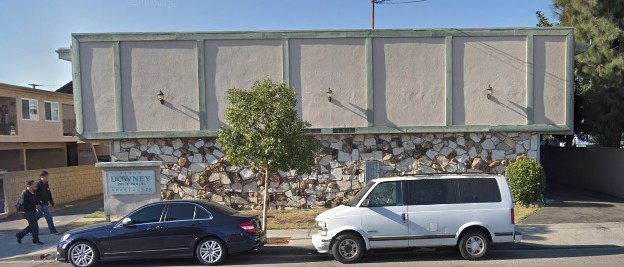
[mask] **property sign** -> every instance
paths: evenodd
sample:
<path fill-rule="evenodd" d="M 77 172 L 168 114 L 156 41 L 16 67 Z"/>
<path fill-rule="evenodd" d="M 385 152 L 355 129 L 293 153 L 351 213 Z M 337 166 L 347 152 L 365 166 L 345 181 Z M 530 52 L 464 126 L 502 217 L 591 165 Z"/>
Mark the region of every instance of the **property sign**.
<path fill-rule="evenodd" d="M 107 195 L 112 195 L 156 194 L 155 173 L 153 170 L 124 170 L 120 171 L 108 170 L 106 174 Z"/>

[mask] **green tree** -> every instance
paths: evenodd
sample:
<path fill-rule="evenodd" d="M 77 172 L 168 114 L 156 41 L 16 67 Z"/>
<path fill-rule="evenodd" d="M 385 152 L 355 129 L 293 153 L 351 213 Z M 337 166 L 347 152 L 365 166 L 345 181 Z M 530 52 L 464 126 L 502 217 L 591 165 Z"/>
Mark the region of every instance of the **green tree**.
<path fill-rule="evenodd" d="M 558 15 L 561 26 L 567 26 L 574 27 L 576 42 L 591 42 L 591 45 L 586 52 L 576 56 L 577 75 L 586 81 L 587 87 L 582 89 L 583 101 L 582 119 L 588 133 L 599 145 L 616 147 L 620 145 L 620 141 L 624 132 L 624 18 L 624 0 L 599 1 L 595 0 L 554 0 L 555 13 Z"/>
<path fill-rule="evenodd" d="M 231 164 L 249 166 L 264 171 L 263 216 L 262 229 L 266 229 L 266 215 L 268 191 L 268 180 L 269 174 L 280 170 L 295 170 L 297 174 L 310 173 L 314 164 L 314 155 L 320 148 L 319 142 L 310 136 L 306 135 L 306 129 L 311 125 L 299 118 L 296 108 L 297 102 L 295 90 L 286 87 L 283 83 L 273 83 L 270 79 L 254 82 L 251 90 L 229 89 L 227 93 L 229 107 L 225 114 L 227 124 L 220 128 L 218 139 L 221 144 L 227 159 Z"/>

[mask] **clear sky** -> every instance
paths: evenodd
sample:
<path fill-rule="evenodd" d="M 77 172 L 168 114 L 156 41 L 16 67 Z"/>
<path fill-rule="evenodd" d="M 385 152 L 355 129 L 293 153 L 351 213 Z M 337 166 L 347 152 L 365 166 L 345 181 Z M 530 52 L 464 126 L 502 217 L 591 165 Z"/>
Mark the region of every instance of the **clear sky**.
<path fill-rule="evenodd" d="M 234 30 L 295 30 L 318 29 L 370 29 L 371 0 L 97 0 L 0 0 L 0 83 L 5 83 L 26 86 L 30 83 L 43 84 L 39 89 L 54 90 L 71 80 L 71 63 L 59 59 L 54 51 L 61 47 L 70 47 L 71 33 L 104 32 L 211 31 Z M 541 10 L 551 18 L 553 14 L 550 0 L 429 0 L 410 4 L 386 4 L 376 5 L 375 29 L 420 28 L 533 27 L 536 23 L 535 11 Z M 396 2 L 411 0 L 390 0 Z"/>

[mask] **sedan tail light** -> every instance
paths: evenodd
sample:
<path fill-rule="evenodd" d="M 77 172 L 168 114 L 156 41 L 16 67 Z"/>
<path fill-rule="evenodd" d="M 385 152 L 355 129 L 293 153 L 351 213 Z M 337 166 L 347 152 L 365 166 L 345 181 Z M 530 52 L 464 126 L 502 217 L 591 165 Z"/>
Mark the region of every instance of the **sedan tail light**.
<path fill-rule="evenodd" d="M 242 229 L 246 232 L 250 234 L 254 234 L 256 233 L 256 229 L 253 223 L 254 222 L 243 222 L 245 223 L 240 223 L 239 226 Z"/>

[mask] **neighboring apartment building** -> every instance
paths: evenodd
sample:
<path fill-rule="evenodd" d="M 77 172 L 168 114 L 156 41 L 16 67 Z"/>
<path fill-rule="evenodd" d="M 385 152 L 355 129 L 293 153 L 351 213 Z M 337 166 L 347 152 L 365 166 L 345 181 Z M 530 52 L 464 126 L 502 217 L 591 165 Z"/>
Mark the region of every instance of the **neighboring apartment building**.
<path fill-rule="evenodd" d="M 36 89 L 25 87 L 0 83 L 0 170 L 5 170 L 9 172 L 91 164 L 96 163 L 95 149 L 92 144 L 79 141 L 75 133 L 76 122 L 73 104 L 73 96 L 69 94 Z"/>

